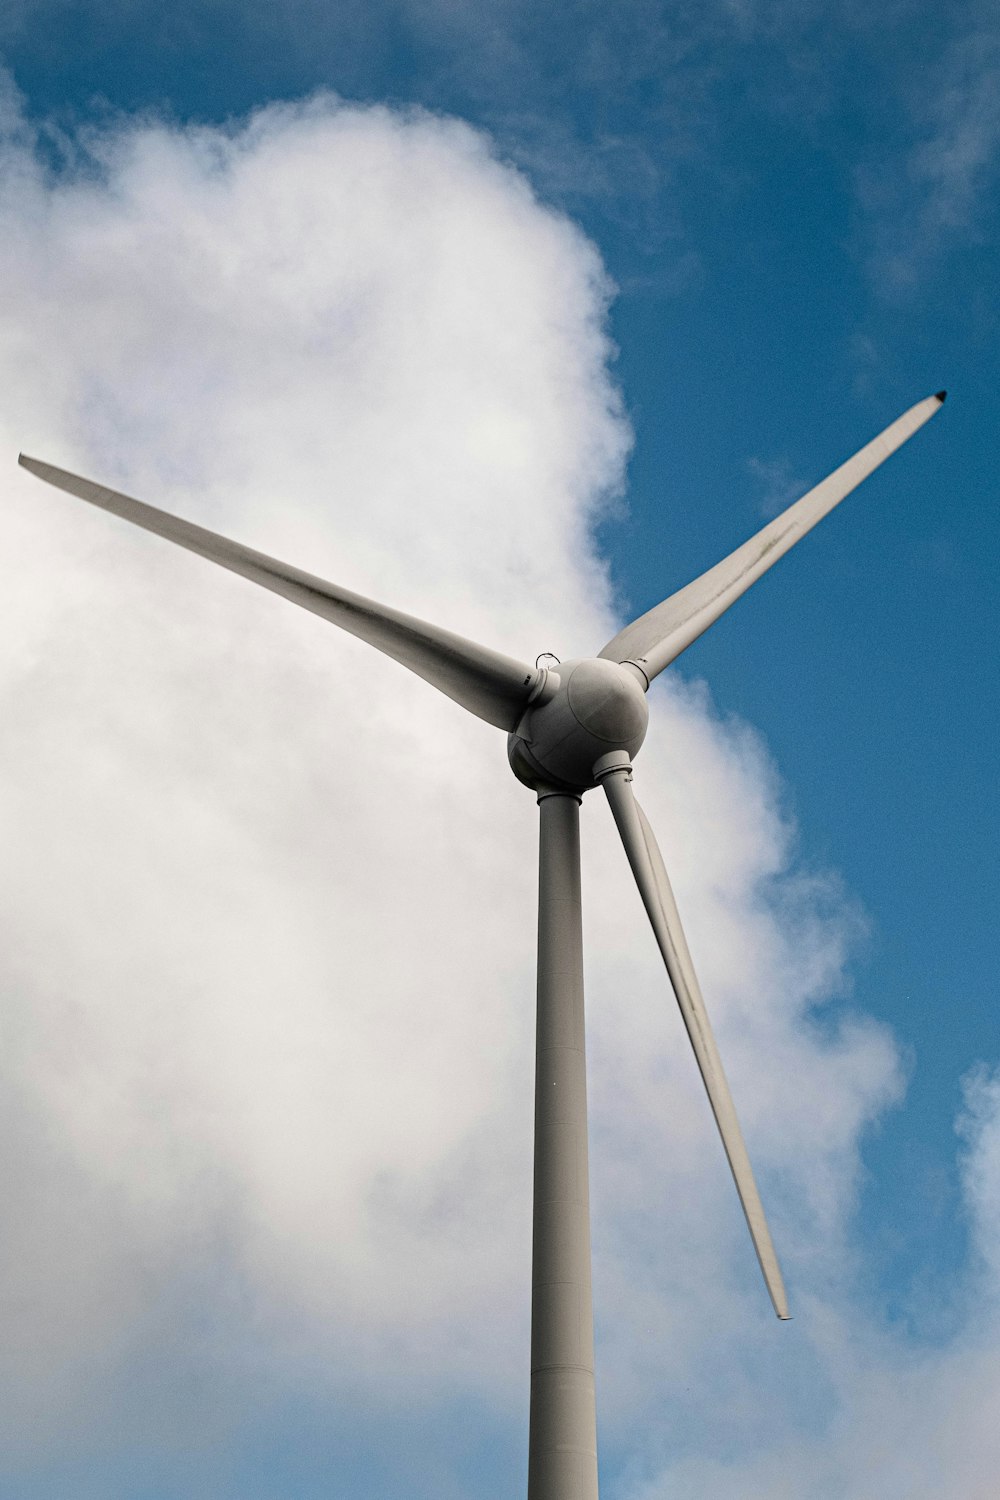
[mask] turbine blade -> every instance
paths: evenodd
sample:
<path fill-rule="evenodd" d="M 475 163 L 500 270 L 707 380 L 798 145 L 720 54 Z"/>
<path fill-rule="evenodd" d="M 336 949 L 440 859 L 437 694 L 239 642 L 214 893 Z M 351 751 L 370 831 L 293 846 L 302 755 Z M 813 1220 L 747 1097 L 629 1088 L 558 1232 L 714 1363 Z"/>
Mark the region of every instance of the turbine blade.
<path fill-rule="evenodd" d="M 946 392 L 941 392 L 914 405 L 873 440 L 721 562 L 621 630 L 599 653 L 601 657 L 619 662 L 632 661 L 650 682 L 727 610 L 765 572 L 941 408 Z"/>
<path fill-rule="evenodd" d="M 508 731 L 514 729 L 541 674 L 536 669 L 448 631 L 346 590 L 178 517 L 86 479 L 22 454 L 19 465 L 46 482 L 169 540 L 288 599 L 362 639 L 412 671 L 481 719 Z"/>
<path fill-rule="evenodd" d="M 630 766 L 621 765 L 604 773 L 601 779 L 680 1008 L 683 1019 L 711 1105 L 775 1313 L 782 1320 L 790 1318 L 782 1276 L 731 1095 L 659 848 L 651 829 L 633 793 Z"/>

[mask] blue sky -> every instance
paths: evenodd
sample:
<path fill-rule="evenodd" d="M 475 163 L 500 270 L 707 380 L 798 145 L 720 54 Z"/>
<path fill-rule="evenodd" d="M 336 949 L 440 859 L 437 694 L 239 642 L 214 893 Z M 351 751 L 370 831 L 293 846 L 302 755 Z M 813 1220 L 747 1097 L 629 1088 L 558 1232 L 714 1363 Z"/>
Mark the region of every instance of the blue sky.
<path fill-rule="evenodd" d="M 571 638 L 571 625 L 639 613 L 722 556 L 914 401 L 947 386 L 944 412 L 685 655 L 662 714 L 707 768 L 676 817 L 709 969 L 715 893 L 728 891 L 698 840 L 697 809 L 759 803 L 759 821 L 716 851 L 757 871 L 743 926 L 718 931 L 721 1005 L 765 906 L 798 1004 L 795 1035 L 853 1060 L 829 1097 L 831 1139 L 843 1128 L 827 1209 L 810 1208 L 809 1140 L 795 1170 L 783 1156 L 800 1116 L 781 1117 L 782 1063 L 761 1103 L 763 1180 L 779 1248 L 789 1243 L 795 1343 L 779 1347 L 734 1238 L 721 1300 L 743 1386 L 684 1334 L 687 1368 L 659 1378 L 652 1407 L 632 1390 L 627 1334 L 647 1325 L 673 1339 L 684 1318 L 656 1280 L 656 1225 L 595 1178 L 595 1213 L 620 1214 L 622 1240 L 597 1235 L 598 1354 L 607 1495 L 785 1494 L 870 1495 L 846 1451 L 873 1452 L 857 1408 L 865 1401 L 896 1445 L 879 1492 L 919 1496 L 950 1488 L 947 1441 L 907 1426 L 884 1390 L 913 1383 L 912 1412 L 960 1404 L 962 1368 L 1000 1384 L 994 1225 L 998 1045 L 993 967 L 997 844 L 995 627 L 1000 31 L 991 6 L 757 4 L 479 7 L 433 0 L 389 5 L 61 4 L 21 0 L 1 21 L 8 251 L 9 444 L 91 469 L 229 528 L 345 582 L 421 608 L 496 644 L 573 654 L 602 642 Z M 24 1109 L 27 1255 L 55 1239 L 99 1268 L 121 1220 L 127 1296 L 113 1297 L 96 1269 L 71 1348 L 43 1332 L 51 1274 L 18 1291 L 18 1336 L 34 1349 L 20 1434 L 8 1435 L 0 1488 L 14 1496 L 502 1495 L 523 1484 L 525 1421 L 514 1347 L 526 1315 L 523 1258 L 482 1273 L 511 1334 L 495 1384 L 461 1377 L 480 1360 L 472 1290 L 468 1326 L 428 1307 L 392 1369 L 393 1324 L 374 1287 L 406 1276 L 387 1250 L 355 1300 L 322 1290 L 322 1261 L 301 1250 L 320 1222 L 284 1193 L 272 1119 L 252 1160 L 227 1143 L 225 1091 L 212 1074 L 155 1073 L 156 1036 L 135 1033 L 135 1068 L 98 1105 L 101 1044 L 74 1007 L 82 952 L 123 996 L 157 984 L 137 921 L 124 968 L 101 970 L 102 920 L 144 874 L 109 878 L 75 940 L 41 873 L 18 923 L 27 940 L 7 972 Z M 192 903 L 174 913 L 213 948 L 238 939 L 238 899 L 197 884 L 182 848 L 163 842 L 162 810 L 197 751 L 232 759 L 186 791 L 201 859 L 227 869 L 294 870 L 288 902 L 326 858 L 309 787 L 338 807 L 332 771 L 353 731 L 341 706 L 311 709 L 339 643 L 287 680 L 262 624 L 252 684 L 276 717 L 325 737 L 314 758 L 278 731 L 255 753 L 246 702 L 207 681 L 187 700 L 185 655 L 219 628 L 229 674 L 242 670 L 213 594 L 193 603 L 156 691 L 142 698 L 142 648 L 189 579 L 174 561 L 122 598 L 139 645 L 120 645 L 96 518 L 52 510 L 45 533 L 20 477 L 3 555 L 45 594 L 50 546 L 67 610 L 38 624 L 5 682 L 8 724 L 49 725 L 10 750 L 21 836 L 54 863 L 68 910 L 89 862 L 65 853 L 56 830 L 112 826 L 122 743 L 149 762 L 169 739 L 161 780 L 135 784 L 110 843 L 121 861 L 148 847 L 148 919 L 190 877 Z M 554 438 L 522 465 L 538 493 L 490 486 L 487 441 L 461 470 L 477 498 L 438 502 L 431 482 L 448 464 L 449 337 L 465 325 L 447 286 L 430 294 L 412 386 L 366 364 L 374 417 L 338 365 L 283 348 L 280 309 L 296 318 L 295 245 L 309 259 L 303 316 L 322 306 L 322 246 L 308 244 L 326 147 L 310 156 L 289 120 L 318 92 L 356 107 L 357 132 L 332 125 L 329 232 L 353 246 L 352 210 L 394 151 L 414 155 L 344 268 L 331 244 L 334 273 L 352 288 L 368 257 L 382 269 L 334 335 L 407 361 L 383 323 L 423 284 L 385 248 L 398 237 L 474 258 L 467 323 L 503 288 L 524 321 L 483 323 L 482 339 L 509 340 Z M 365 1158 L 367 1206 L 385 1189 L 412 1229 L 418 1189 L 440 1206 L 442 1160 L 489 1161 L 493 1099 L 438 1128 L 428 1099 L 415 1160 Z M 128 266 L 170 283 L 175 261 L 157 248 L 184 217 L 210 226 L 238 269 L 226 344 L 183 274 L 161 304 L 139 273 L 126 298 L 100 278 L 130 234 Z M 475 973 L 484 951 L 514 991 L 531 975 L 508 933 L 531 916 L 530 828 L 507 872 L 525 891 L 486 919 L 471 896 L 479 859 L 454 896 L 455 984 Z M 341 493 L 398 445 L 380 493 L 326 512 L 321 471 L 260 434 L 290 425 L 277 376 L 244 430 L 235 414 L 244 364 L 271 359 L 297 393 L 301 438 L 344 451 Z M 595 1000 L 596 1173 L 628 1160 L 627 1102 L 601 1105 L 631 1054 L 611 1055 Z M 415 822 L 409 842 L 381 826 L 366 908 L 407 900 L 430 835 Z M 352 922 L 329 915 L 346 874 L 273 941 L 304 945 L 321 992 L 320 917 L 348 945 Z M 136 1210 L 136 1160 L 180 1138 L 194 1161 Z M 996 1441 L 973 1425 L 955 1493 L 987 1495 Z M 639 981 L 595 916 L 592 991 Z M 276 245 L 241 254 L 213 194 L 228 192 L 232 220 L 274 219 Z M 284 831 L 264 816 L 278 755 L 303 788 Z M 443 394 L 403 454 L 409 399 L 440 379 Z M 254 322 L 255 276 L 272 279 L 283 255 L 290 279 Z M 89 770 L 74 802 L 72 765 L 48 747 L 77 735 Z M 212 987 L 165 946 L 159 961 L 172 986 Z M 244 1199 L 285 1220 L 279 1248 L 255 1231 Z M 783 1411 L 774 1433 L 753 1431 L 755 1387 Z M 491 412 L 517 381 L 483 354 Z M 286 472 L 308 497 L 269 521 Z M 34 327 L 65 348 L 68 373 L 31 345 Z M 385 954 L 386 994 L 410 979 L 404 956 Z M 705 1152 L 710 1228 L 723 1163 Z M 299 624 L 281 625 L 284 649 L 318 650 Z M 610 1330 L 631 1285 L 637 1294 L 620 1336 Z M 411 733 L 386 777 L 423 749 Z M 551 593 L 504 603 L 501 585 Z M 149 1115 L 113 1101 L 148 1091 Z M 422 1237 L 425 1279 L 444 1266 Z M 53 821 L 32 823 L 32 799 L 47 800 Z M 350 1103 L 326 1101 L 350 1135 Z M 51 1175 L 31 1174 L 43 1138 Z M 657 1368 L 654 1337 L 634 1372 Z M 650 764 L 643 789 L 678 766 Z M 713 1426 L 720 1399 L 743 1412 Z M 393 725 L 391 695 L 372 722 Z M 629 1282 L 634 1254 L 652 1278 Z"/>

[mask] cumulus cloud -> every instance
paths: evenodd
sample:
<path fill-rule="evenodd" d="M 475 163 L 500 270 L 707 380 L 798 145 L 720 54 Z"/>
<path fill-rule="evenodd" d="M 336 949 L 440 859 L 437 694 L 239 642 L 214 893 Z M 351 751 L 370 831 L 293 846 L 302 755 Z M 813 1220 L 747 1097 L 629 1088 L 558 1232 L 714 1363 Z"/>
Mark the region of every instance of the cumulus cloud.
<path fill-rule="evenodd" d="M 791 1500 L 803 1494 L 822 1497 L 880 1495 L 892 1500 L 929 1500 L 944 1492 L 985 1500 L 995 1493 L 1000 1447 L 995 1417 L 1000 1387 L 1000 1312 L 997 1255 L 1000 1164 L 1000 1080 L 995 1073 L 976 1068 L 964 1081 L 965 1108 L 957 1126 L 965 1144 L 963 1175 L 965 1202 L 979 1259 L 964 1288 L 966 1318 L 960 1331 L 947 1343 L 922 1347 L 877 1327 L 851 1326 L 828 1306 L 814 1318 L 814 1336 L 831 1382 L 829 1415 L 814 1434 L 798 1431 L 734 1457 L 687 1456 L 630 1490 L 637 1500 L 655 1500 L 678 1493 L 699 1500 L 734 1492 L 748 1500 Z"/>
<path fill-rule="evenodd" d="M 4 1450 L 28 1473 L 40 1453 L 221 1450 L 280 1391 L 305 1391 L 346 1425 L 480 1402 L 502 1431 L 523 1433 L 529 1249 L 535 826 L 533 799 L 508 776 L 502 737 L 353 639 L 224 573 L 42 487 L 12 466 L 18 447 L 117 485 L 322 574 L 520 656 L 596 650 L 616 626 L 591 523 L 619 500 L 630 441 L 604 321 L 610 290 L 594 247 L 461 123 L 318 98 L 215 130 L 130 120 L 79 139 L 56 172 L 9 100 L 0 163 L 5 482 L 1 760 L 4 1236 Z M 800 868 L 776 773 L 751 730 L 719 720 L 703 687 L 660 682 L 640 783 L 675 882 L 802 1322 L 773 1329 L 733 1191 L 640 907 L 603 806 L 585 806 L 595 1245 L 604 1439 L 654 1480 L 669 1442 L 695 1467 L 717 1440 L 705 1417 L 721 1408 L 732 1454 L 810 1442 L 828 1398 L 843 1405 L 843 1315 L 855 1284 L 849 1232 L 864 1129 L 901 1091 L 891 1037 L 837 1000 L 857 915 L 832 879 Z M 992 1095 L 984 1082 L 969 1095 L 969 1178 L 991 1204 Z M 421 1470 L 418 1442 L 382 1491 L 441 1495 L 441 1453 Z M 761 1402 L 785 1413 L 762 1439 Z"/>
<path fill-rule="evenodd" d="M 506 774 L 502 740 L 356 644 L 141 540 L 11 476 L 8 553 L 20 559 L 8 609 L 4 752 L 12 795 L 7 879 L 15 1069 L 43 1133 L 55 1132 L 64 1169 L 98 1185 L 172 1275 L 177 1234 L 222 1234 L 259 1295 L 299 1299 L 356 1338 L 442 1340 L 497 1277 L 502 1291 L 523 1253 L 525 1194 L 506 1197 L 528 1169 L 524 1134 L 498 1125 L 527 1082 L 531 953 L 531 805 Z M 525 654 L 559 632 L 606 626 L 604 576 L 587 543 L 588 520 L 617 489 L 629 436 L 605 370 L 604 277 L 593 248 L 491 158 L 483 140 L 458 124 L 339 109 L 330 100 L 264 114 L 232 134 L 141 126 L 90 138 L 76 170 L 53 185 L 19 142 L 7 151 L 5 267 L 8 453 L 18 441 L 418 611 Z M 109 1316 L 133 1320 L 98 1237 L 77 1268 Z M 498 1177 L 475 1171 L 495 1135 Z M 45 1278 L 23 1305 L 37 1316 Z"/>

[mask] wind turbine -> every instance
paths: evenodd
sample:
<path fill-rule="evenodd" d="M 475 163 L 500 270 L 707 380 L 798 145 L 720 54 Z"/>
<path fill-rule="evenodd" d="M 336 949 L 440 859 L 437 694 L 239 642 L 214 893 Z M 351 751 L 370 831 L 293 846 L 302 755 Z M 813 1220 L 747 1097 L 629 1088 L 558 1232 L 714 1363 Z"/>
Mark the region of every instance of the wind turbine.
<path fill-rule="evenodd" d="M 583 793 L 600 786 L 606 795 L 668 973 L 710 1102 L 771 1301 L 779 1319 L 789 1318 L 784 1284 L 732 1099 L 659 848 L 632 790 L 632 760 L 643 743 L 649 719 L 645 694 L 654 678 L 727 610 L 769 568 L 941 408 L 944 391 L 915 404 L 839 468 L 717 565 L 624 628 L 593 657 L 534 667 L 348 591 L 147 504 L 22 454 L 18 463 L 41 479 L 270 589 L 370 643 L 482 719 L 507 732 L 508 759 L 516 777 L 537 795 L 540 829 L 529 1468 L 528 1500 L 598 1500 L 597 1477 L 578 810 Z"/>

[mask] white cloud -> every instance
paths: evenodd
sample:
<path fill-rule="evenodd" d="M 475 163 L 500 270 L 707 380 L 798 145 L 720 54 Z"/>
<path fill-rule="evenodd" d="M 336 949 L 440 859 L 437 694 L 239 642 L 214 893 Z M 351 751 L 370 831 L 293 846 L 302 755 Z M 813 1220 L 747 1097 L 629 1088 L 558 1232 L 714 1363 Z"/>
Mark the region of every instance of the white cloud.
<path fill-rule="evenodd" d="M 760 513 L 767 518 L 776 516 L 796 499 L 805 493 L 809 484 L 797 476 L 791 461 L 786 455 L 767 460 L 752 455 L 748 460 L 746 468 L 760 482 L 763 492 L 759 504 Z"/>
<path fill-rule="evenodd" d="M 880 1495 L 890 1500 L 930 1500 L 943 1492 L 983 1500 L 995 1494 L 1000 1447 L 995 1413 L 1000 1392 L 999 1273 L 996 1254 L 998 1195 L 996 1189 L 1000 1156 L 1000 1079 L 979 1069 L 965 1079 L 966 1109 L 959 1126 L 967 1147 L 962 1176 L 973 1235 L 983 1252 L 980 1266 L 964 1288 L 968 1311 L 962 1330 L 947 1343 L 922 1347 L 879 1328 L 850 1322 L 845 1310 L 828 1309 L 813 1319 L 812 1336 L 831 1382 L 829 1412 L 815 1433 L 768 1431 L 755 1453 L 744 1451 L 730 1458 L 686 1457 L 626 1492 L 636 1500 L 655 1500 L 678 1493 L 699 1500 L 723 1493 L 738 1493 L 742 1500 L 791 1500 L 803 1494 L 820 1497 Z"/>
<path fill-rule="evenodd" d="M 172 1222 L 236 1217 L 240 1267 L 264 1296 L 303 1298 L 334 1324 L 360 1318 L 363 1338 L 393 1337 L 404 1311 L 414 1338 L 434 1338 L 442 1301 L 457 1319 L 497 1281 L 517 1292 L 518 1232 L 503 1177 L 465 1191 L 484 1148 L 523 1180 L 527 1123 L 506 1129 L 510 1093 L 524 1090 L 529 1029 L 532 804 L 507 775 L 502 740 L 352 641 L 10 474 L 8 555 L 18 559 L 5 629 L 15 657 L 7 678 L 4 747 L 9 793 L 9 983 L 18 987 L 13 1058 L 32 1107 L 84 1181 L 94 1180 L 159 1250 Z M 232 135 L 139 127 L 89 141 L 92 168 L 53 188 L 15 146 L 7 179 L 5 377 L 16 393 L 6 439 L 176 506 L 351 583 L 526 654 L 558 630 L 605 628 L 603 575 L 586 542 L 589 515 L 619 483 L 628 434 L 604 371 L 603 274 L 594 251 L 567 222 L 543 211 L 473 133 L 456 124 L 316 104 L 268 112 Z M 96 1298 L 114 1303 L 99 1236 L 89 1274 Z M 460 1193 L 455 1236 L 440 1237 L 450 1194 Z M 37 1317 L 45 1278 L 25 1305 Z"/>
<path fill-rule="evenodd" d="M 902 80 L 901 101 L 910 125 L 905 145 L 867 165 L 859 175 L 860 202 L 866 211 L 872 246 L 868 264 L 882 290 L 892 293 L 907 292 L 925 279 L 929 267 L 954 245 L 974 248 L 997 237 L 994 209 L 1000 150 L 1000 37 L 994 7 L 975 2 L 961 9 L 934 65 L 915 68 Z"/>
<path fill-rule="evenodd" d="M 207 1434 L 248 1421 L 243 1369 L 265 1365 L 346 1407 L 426 1408 L 457 1394 L 487 1400 L 509 1425 L 523 1422 L 529 1232 L 535 813 L 506 770 L 503 738 L 350 638 L 221 572 L 54 493 L 12 468 L 18 446 L 117 484 L 332 578 L 523 656 L 594 649 L 613 631 L 607 583 L 589 525 L 620 489 L 630 436 L 608 368 L 605 277 L 593 247 L 460 123 L 315 99 L 218 132 L 136 122 L 89 138 L 73 170 L 53 179 L 35 160 L 16 116 L 2 156 L 2 365 L 5 451 L 2 702 L 4 1133 L 0 1177 L 10 1225 L 0 1255 L 6 1289 L 4 1443 L 25 1455 L 55 1443 L 173 1445 L 172 1426 Z M 750 731 L 718 720 L 701 688 L 660 684 L 640 786 L 672 872 L 802 1319 L 789 1330 L 772 1327 L 737 1205 L 638 901 L 602 806 L 586 806 L 595 1230 L 604 1436 L 654 1472 L 678 1422 L 699 1475 L 706 1406 L 722 1405 L 734 1462 L 751 1474 L 762 1400 L 785 1411 L 774 1441 L 807 1446 L 829 1393 L 844 1406 L 842 1313 L 851 1296 L 850 1223 L 863 1129 L 901 1088 L 892 1039 L 864 1018 L 809 1018 L 839 991 L 855 914 L 831 880 L 799 873 L 774 771 Z M 969 1149 L 985 1163 L 985 1123 Z"/>

